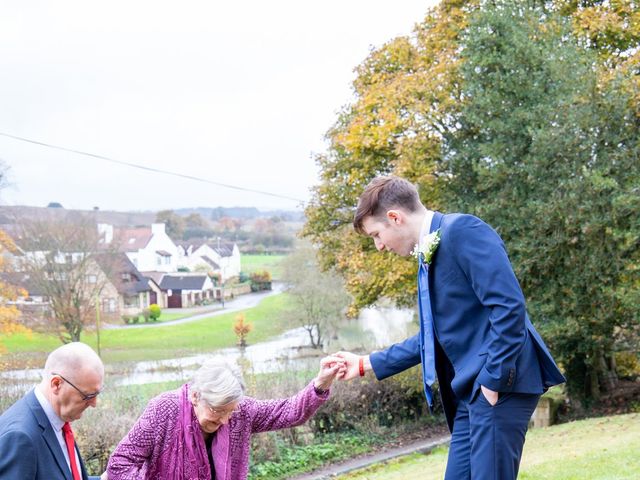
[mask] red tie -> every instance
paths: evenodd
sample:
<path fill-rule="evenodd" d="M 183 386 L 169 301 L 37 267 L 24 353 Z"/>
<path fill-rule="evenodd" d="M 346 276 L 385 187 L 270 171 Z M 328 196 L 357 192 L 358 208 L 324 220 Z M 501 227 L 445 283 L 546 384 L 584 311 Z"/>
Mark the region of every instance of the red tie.
<path fill-rule="evenodd" d="M 73 480 L 83 480 L 79 472 L 76 464 L 75 447 L 74 436 L 70 425 L 67 421 L 62 428 L 64 435 L 65 442 L 67 447 Z"/>

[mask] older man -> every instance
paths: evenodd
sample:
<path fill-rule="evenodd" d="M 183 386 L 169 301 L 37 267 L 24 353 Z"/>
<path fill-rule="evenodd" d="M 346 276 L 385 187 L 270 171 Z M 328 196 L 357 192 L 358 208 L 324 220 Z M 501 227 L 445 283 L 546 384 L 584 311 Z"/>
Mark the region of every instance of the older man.
<path fill-rule="evenodd" d="M 42 381 L 0 416 L 0 478 L 22 480 L 89 480 L 74 438 L 71 423 L 80 418 L 87 408 L 96 406 L 97 398 L 103 386 L 104 368 L 99 356 L 88 346 L 78 341 L 60 347 L 52 352 L 46 360 Z"/>

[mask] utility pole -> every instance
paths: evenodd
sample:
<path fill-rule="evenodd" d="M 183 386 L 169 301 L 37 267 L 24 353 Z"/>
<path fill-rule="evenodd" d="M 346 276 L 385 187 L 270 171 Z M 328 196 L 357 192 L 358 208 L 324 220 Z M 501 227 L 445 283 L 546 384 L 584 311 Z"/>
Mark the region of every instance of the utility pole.
<path fill-rule="evenodd" d="M 96 310 L 96 325 L 97 331 L 96 329 L 97 337 L 97 352 L 99 357 L 101 357 L 100 336 L 100 300 L 98 295 L 96 294 L 95 302 Z"/>

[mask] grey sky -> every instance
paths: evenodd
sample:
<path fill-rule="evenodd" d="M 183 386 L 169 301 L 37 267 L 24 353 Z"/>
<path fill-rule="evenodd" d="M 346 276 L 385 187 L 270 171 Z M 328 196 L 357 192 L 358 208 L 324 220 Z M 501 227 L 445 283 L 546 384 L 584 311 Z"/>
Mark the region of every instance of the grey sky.
<path fill-rule="evenodd" d="M 37 1 L 4 1 L 0 7 L 0 131 L 130 162 L 306 200 L 311 186 L 317 182 L 317 169 L 311 154 L 325 150 L 323 135 L 335 120 L 337 111 L 350 100 L 354 68 L 376 47 L 398 35 L 409 34 L 435 0 L 410 0 L 238 1 L 233 2 L 138 0 L 100 2 L 83 0 Z M 241 192 L 123 167 L 99 160 L 23 143 L 0 136 L 0 159 L 10 166 L 9 180 L 13 185 L 1 193 L 2 203 L 44 206 L 54 200 L 69 208 L 136 210 L 205 206 L 249 206 L 294 209 L 297 202 Z"/>

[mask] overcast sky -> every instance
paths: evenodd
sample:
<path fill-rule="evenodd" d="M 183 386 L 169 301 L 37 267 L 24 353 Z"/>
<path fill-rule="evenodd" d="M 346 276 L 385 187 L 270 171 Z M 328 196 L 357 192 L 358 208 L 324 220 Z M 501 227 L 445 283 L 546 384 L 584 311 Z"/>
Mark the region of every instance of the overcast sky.
<path fill-rule="evenodd" d="M 311 155 L 325 150 L 324 134 L 335 121 L 337 111 L 352 98 L 353 69 L 364 60 L 372 47 L 378 47 L 396 36 L 409 34 L 435 0 L 333 0 L 313 1 L 243 0 L 227 2 L 205 1 L 113 0 L 102 2 L 85 0 L 28 1 L 4 1 L 0 7 L 0 132 L 150 167 L 173 171 L 239 187 L 270 192 L 305 201 L 310 198 L 309 188 L 317 182 L 318 171 Z M 9 186 L 0 193 L 2 204 L 44 206 L 55 200 L 67 208 L 91 209 L 142 210 L 204 206 L 255 206 L 261 209 L 301 207 L 297 201 L 245 192 L 139 170 L 97 159 L 0 137 L 0 159 L 9 166 Z"/>

